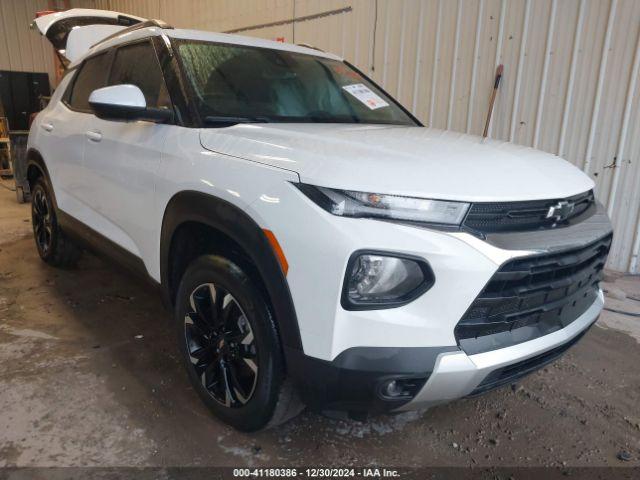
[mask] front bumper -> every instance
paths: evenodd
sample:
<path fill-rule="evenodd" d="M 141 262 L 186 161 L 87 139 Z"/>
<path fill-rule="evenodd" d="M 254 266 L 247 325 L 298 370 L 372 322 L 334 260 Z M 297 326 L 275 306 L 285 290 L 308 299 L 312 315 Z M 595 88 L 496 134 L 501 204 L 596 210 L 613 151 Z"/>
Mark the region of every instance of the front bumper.
<path fill-rule="evenodd" d="M 485 379 L 492 373 L 506 366 L 512 365 L 543 354 L 571 342 L 589 329 L 597 319 L 604 305 L 604 298 L 601 289 L 596 300 L 587 311 L 566 327 L 560 330 L 527 342 L 496 350 L 468 356 L 463 351 L 442 353 L 438 357 L 433 371 L 425 385 L 411 401 L 400 408 L 402 410 L 423 408 L 469 395 L 475 392 Z M 543 366 L 547 363 L 539 363 L 538 368 Z"/>
<path fill-rule="evenodd" d="M 457 347 L 417 347 L 383 348 L 361 347 L 348 350 L 330 362 L 307 356 L 301 353 L 288 352 L 293 361 L 289 363 L 290 373 L 295 380 L 305 403 L 315 410 L 344 410 L 354 412 L 388 412 L 420 409 L 489 390 L 482 387 L 486 379 L 490 379 L 507 367 L 526 366 L 521 371 L 515 372 L 518 379 L 546 365 L 557 358 L 580 338 L 596 321 L 604 305 L 603 295 L 601 290 L 594 303 L 579 317 L 565 328 L 524 343 L 480 354 L 468 355 Z M 380 386 L 393 379 L 412 381 L 421 386 L 411 398 L 390 399 L 381 394 Z M 504 382 L 492 382 L 500 386 L 510 382 Z"/>

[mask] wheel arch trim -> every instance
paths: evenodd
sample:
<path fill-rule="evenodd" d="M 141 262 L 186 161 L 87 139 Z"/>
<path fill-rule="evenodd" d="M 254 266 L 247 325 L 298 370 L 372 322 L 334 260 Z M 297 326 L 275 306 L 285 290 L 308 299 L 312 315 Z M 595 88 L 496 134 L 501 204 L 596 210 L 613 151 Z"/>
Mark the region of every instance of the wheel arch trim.
<path fill-rule="evenodd" d="M 31 167 L 37 168 L 48 183 L 50 187 L 50 194 L 56 211 L 58 210 L 58 206 L 56 197 L 47 165 L 41 153 L 36 148 L 30 147 L 26 153 L 26 178 L 29 189 L 31 192 L 32 184 L 29 174 Z"/>
<path fill-rule="evenodd" d="M 170 280 L 170 261 L 171 247 L 174 235 L 182 225 L 192 222 L 199 223 L 214 229 L 236 242 L 249 258 L 260 275 L 274 313 L 276 323 L 285 352 L 289 349 L 302 350 L 301 337 L 294 305 L 288 284 L 278 259 L 267 237 L 259 225 L 243 210 L 227 201 L 209 194 L 189 190 L 176 193 L 168 202 L 163 215 L 160 240 L 160 273 L 165 299 L 168 305 L 174 306 L 173 293 L 175 289 Z"/>

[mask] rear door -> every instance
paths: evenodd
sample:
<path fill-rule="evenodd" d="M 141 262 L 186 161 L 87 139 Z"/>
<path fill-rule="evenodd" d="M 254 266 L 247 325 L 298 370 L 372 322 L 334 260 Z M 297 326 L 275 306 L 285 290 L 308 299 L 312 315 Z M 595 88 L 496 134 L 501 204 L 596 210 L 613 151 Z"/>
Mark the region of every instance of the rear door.
<path fill-rule="evenodd" d="M 102 53 L 85 60 L 78 68 L 66 74 L 49 106 L 41 112 L 34 126 L 38 133 L 38 147 L 44 157 L 53 185 L 59 208 L 78 219 L 85 221 L 91 217 L 87 207 L 81 200 L 81 192 L 85 189 L 83 157 L 86 143 L 85 133 L 93 114 L 88 102 L 89 95 L 92 91 L 105 85 L 107 78 L 111 57 L 110 53 Z"/>
<path fill-rule="evenodd" d="M 97 231 L 139 257 L 149 259 L 157 238 L 157 232 L 153 232 L 155 182 L 160 164 L 164 142 L 172 125 L 140 121 L 105 120 L 92 116 L 88 125 L 85 155 L 84 155 L 86 187 L 83 191 L 83 199 L 96 213 L 93 228 Z M 150 38 L 118 47 L 114 54 L 108 85 L 131 84 L 138 86 L 143 92 L 148 107 L 163 107 L 172 108 L 167 89 L 153 43 Z"/>

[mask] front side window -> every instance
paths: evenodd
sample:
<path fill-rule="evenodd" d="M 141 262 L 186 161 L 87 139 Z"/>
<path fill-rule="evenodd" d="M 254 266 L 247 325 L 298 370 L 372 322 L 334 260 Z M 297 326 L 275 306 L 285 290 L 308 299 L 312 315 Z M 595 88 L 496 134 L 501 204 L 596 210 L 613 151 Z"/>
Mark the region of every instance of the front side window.
<path fill-rule="evenodd" d="M 105 86 L 109 65 L 109 57 L 108 53 L 104 53 L 86 60 L 81 67 L 73 84 L 67 102 L 72 109 L 90 113 L 92 111 L 88 100 L 91 93 L 95 90 Z"/>
<path fill-rule="evenodd" d="M 176 40 L 177 50 L 185 73 L 195 93 L 197 107 L 202 118 L 218 119 L 224 117 L 246 118 L 261 121 L 277 122 L 362 123 L 416 125 L 413 119 L 408 115 L 391 99 L 368 80 L 343 62 L 317 56 L 286 51 L 198 41 Z"/>
<path fill-rule="evenodd" d="M 144 95 L 147 106 L 153 108 L 170 107 L 171 103 L 160 66 L 156 57 L 155 51 L 151 43 L 146 41 L 119 48 L 116 53 L 108 85 L 131 84 L 139 87 Z"/>

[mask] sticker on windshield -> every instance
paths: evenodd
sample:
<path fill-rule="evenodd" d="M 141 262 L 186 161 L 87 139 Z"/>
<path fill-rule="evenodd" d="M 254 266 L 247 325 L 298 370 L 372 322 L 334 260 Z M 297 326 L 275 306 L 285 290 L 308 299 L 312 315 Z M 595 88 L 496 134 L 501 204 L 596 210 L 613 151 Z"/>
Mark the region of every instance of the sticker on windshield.
<path fill-rule="evenodd" d="M 369 109 L 374 110 L 380 108 L 389 106 L 390 105 L 366 86 L 361 83 L 358 84 L 354 84 L 341 87 L 368 107 Z"/>

